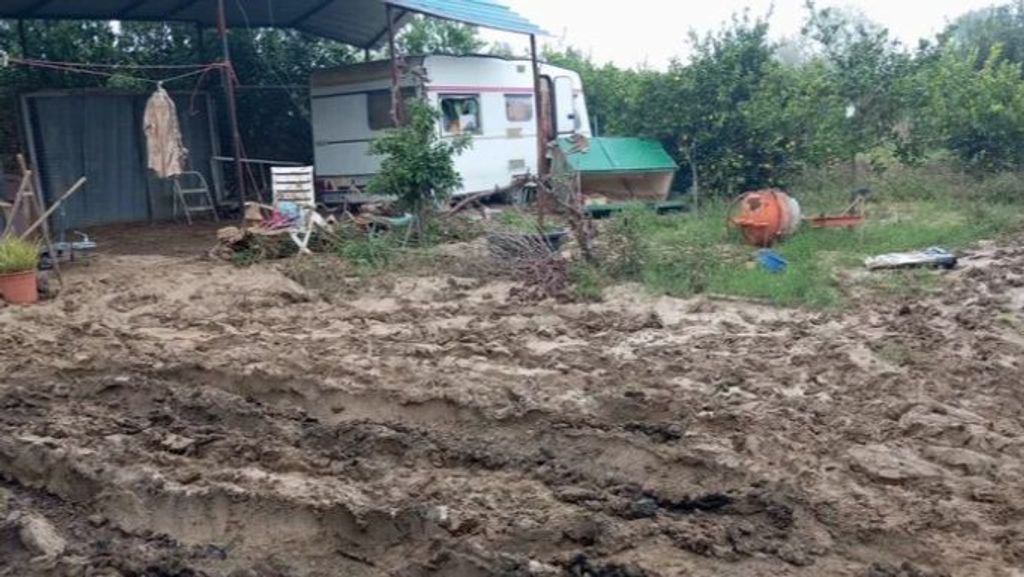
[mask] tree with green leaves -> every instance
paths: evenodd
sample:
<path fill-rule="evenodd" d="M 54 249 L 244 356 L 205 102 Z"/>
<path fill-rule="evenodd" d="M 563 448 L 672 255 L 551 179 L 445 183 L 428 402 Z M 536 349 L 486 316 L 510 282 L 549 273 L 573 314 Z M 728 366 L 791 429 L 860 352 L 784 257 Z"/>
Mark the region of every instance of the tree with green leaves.
<path fill-rule="evenodd" d="M 447 201 L 451 194 L 462 185 L 462 179 L 454 164 L 454 158 L 471 145 L 469 136 L 462 136 L 452 139 L 443 139 L 436 127 L 441 113 L 424 101 L 417 99 L 410 99 L 407 110 L 408 120 L 405 126 L 389 130 L 370 144 L 370 153 L 383 157 L 379 171 L 369 182 L 368 188 L 372 193 L 397 196 L 403 206 L 417 217 L 416 224 L 417 230 L 422 234 L 433 206 Z"/>
<path fill-rule="evenodd" d="M 974 68 L 979 56 L 973 53 L 962 56 L 951 50 L 946 52 L 940 60 L 923 75 L 921 81 L 928 87 L 930 103 L 927 112 L 937 144 L 951 151 L 973 172 L 1024 169 L 1024 83 L 1021 64 L 1010 62 L 1001 57 L 999 45 L 995 45 L 979 70 Z"/>
<path fill-rule="evenodd" d="M 674 60 L 667 73 L 650 78 L 642 89 L 643 98 L 634 112 L 640 120 L 640 132 L 659 138 L 687 170 L 691 189 L 695 192 L 705 187 L 726 195 L 776 182 L 785 170 L 788 158 L 784 138 L 764 138 L 763 129 L 753 121 L 761 121 L 751 110 L 752 105 L 761 111 L 765 104 L 758 101 L 769 77 L 780 65 L 773 57 L 773 49 L 767 38 L 767 21 L 744 14 L 735 17 L 730 25 L 702 38 L 691 34 L 694 56 L 688 64 Z"/>
<path fill-rule="evenodd" d="M 580 74 L 592 120 L 595 129 L 602 135 L 628 135 L 636 131 L 638 124 L 634 113 L 642 95 L 646 81 L 656 76 L 657 72 L 641 68 L 633 69 L 622 69 L 610 63 L 598 65 L 587 55 L 580 51 L 570 47 L 562 51 L 546 50 L 543 55 L 545 61 L 551 64 L 573 70 Z"/>
<path fill-rule="evenodd" d="M 440 54 L 461 55 L 481 53 L 488 44 L 479 38 L 479 33 L 476 27 L 446 20 L 422 16 L 416 16 L 413 21 L 404 28 L 397 39 L 399 51 L 405 55 L 419 55 Z"/>
<path fill-rule="evenodd" d="M 817 43 L 822 52 L 831 95 L 846 102 L 842 109 L 846 119 L 835 139 L 839 156 L 851 160 L 856 181 L 857 155 L 888 144 L 894 140 L 894 131 L 902 118 L 903 109 L 897 88 L 899 79 L 911 70 L 912 59 L 889 34 L 888 30 L 855 13 L 834 8 L 818 9 L 812 1 L 807 1 L 809 16 L 803 33 Z"/>
<path fill-rule="evenodd" d="M 989 57 L 997 46 L 1000 50 L 999 57 L 1008 61 L 1024 64 L 1024 0 L 1015 0 L 1008 3 L 971 11 L 955 19 L 939 36 L 939 47 L 944 50 L 952 50 L 961 58 L 971 57 L 973 65 L 978 69 L 990 64 Z"/>

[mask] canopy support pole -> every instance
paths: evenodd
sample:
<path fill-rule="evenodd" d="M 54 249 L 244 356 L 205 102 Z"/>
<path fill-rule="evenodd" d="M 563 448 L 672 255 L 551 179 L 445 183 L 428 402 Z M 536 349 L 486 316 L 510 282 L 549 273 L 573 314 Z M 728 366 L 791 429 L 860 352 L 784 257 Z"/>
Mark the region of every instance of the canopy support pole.
<path fill-rule="evenodd" d="M 393 125 L 397 127 L 401 125 L 401 113 L 400 100 L 401 96 L 400 85 L 400 76 L 398 62 L 398 56 L 396 46 L 394 9 L 391 4 L 387 4 L 386 9 L 388 41 L 389 46 L 391 81 L 391 117 Z"/>
<path fill-rule="evenodd" d="M 224 0 L 218 0 L 217 29 L 221 41 L 222 55 L 222 63 L 221 72 L 228 109 L 234 157 L 234 170 L 239 193 L 239 206 L 244 218 L 244 204 L 246 200 L 245 182 L 242 161 L 242 150 L 237 111 L 237 106 L 230 52 L 227 36 L 227 31 Z"/>
<path fill-rule="evenodd" d="M 535 114 L 537 137 L 537 174 L 538 180 L 536 189 L 539 214 L 538 219 L 543 228 L 546 209 L 546 187 L 544 183 L 544 178 L 547 174 L 546 166 L 547 156 L 547 138 L 545 122 L 546 115 L 543 108 L 542 87 L 543 80 L 541 74 L 537 51 L 536 35 L 530 34 L 530 42 L 531 60 L 534 86 Z"/>
<path fill-rule="evenodd" d="M 17 19 L 17 29 L 22 58 L 26 58 L 30 57 L 28 50 L 27 36 L 26 31 L 25 24 L 23 19 Z"/>

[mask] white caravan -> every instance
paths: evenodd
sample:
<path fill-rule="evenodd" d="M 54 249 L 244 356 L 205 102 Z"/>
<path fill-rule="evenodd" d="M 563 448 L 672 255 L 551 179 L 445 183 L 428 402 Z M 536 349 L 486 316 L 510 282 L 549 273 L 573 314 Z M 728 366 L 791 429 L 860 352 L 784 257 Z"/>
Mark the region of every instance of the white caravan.
<path fill-rule="evenodd" d="M 518 176 L 537 173 L 537 127 L 531 61 L 487 56 L 437 56 L 406 58 L 407 71 L 401 84 L 404 97 L 421 96 L 443 113 L 436 130 L 445 138 L 467 133 L 472 136 L 472 146 L 454 160 L 463 180 L 463 188 L 454 194 L 461 195 L 503 188 L 514 182 Z M 331 191 L 347 191 L 363 187 L 379 168 L 380 159 L 368 154 L 369 142 L 391 126 L 391 73 L 389 61 L 358 64 L 313 72 L 311 80 L 312 118 L 316 174 L 326 203 L 338 202 Z M 589 119 L 580 79 L 577 73 L 563 68 L 541 64 L 543 116 L 549 138 L 577 133 L 590 136 Z"/>

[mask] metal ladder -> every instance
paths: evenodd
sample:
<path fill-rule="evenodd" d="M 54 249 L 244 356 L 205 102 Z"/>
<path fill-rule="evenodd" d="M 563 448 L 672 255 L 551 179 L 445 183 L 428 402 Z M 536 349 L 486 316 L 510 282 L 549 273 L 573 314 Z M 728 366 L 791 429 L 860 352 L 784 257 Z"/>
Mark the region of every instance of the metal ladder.
<path fill-rule="evenodd" d="M 192 214 L 207 212 L 211 213 L 215 222 L 219 222 L 219 217 L 208 184 L 201 172 L 187 171 L 173 177 L 174 191 L 174 218 L 177 219 L 179 212 L 183 213 L 188 224 L 192 224 Z M 190 183 L 194 186 L 185 186 Z M 186 181 L 191 178 L 193 182 Z"/>

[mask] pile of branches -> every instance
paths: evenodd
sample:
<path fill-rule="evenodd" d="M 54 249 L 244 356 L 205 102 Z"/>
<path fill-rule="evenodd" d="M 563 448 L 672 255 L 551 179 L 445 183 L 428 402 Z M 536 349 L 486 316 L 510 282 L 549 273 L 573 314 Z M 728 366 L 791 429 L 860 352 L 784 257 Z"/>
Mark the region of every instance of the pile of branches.
<path fill-rule="evenodd" d="M 534 302 L 549 299 L 565 300 L 570 297 L 572 284 L 570 276 L 568 260 L 557 251 L 547 235 L 542 234 L 490 233 L 487 238 L 492 267 L 497 275 L 516 280 L 517 284 L 510 292 L 510 297 L 514 300 L 525 302 Z"/>

